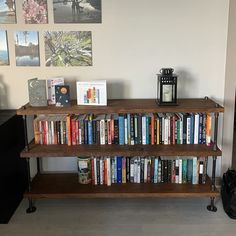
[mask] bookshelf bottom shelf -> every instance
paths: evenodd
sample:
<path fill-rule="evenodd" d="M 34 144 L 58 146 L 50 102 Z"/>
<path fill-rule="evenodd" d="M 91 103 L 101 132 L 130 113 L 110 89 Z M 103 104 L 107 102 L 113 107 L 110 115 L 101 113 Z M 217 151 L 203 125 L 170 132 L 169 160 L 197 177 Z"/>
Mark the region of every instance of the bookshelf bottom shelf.
<path fill-rule="evenodd" d="M 101 186 L 86 185 L 82 185 L 78 183 L 78 174 L 37 174 L 32 182 L 32 187 L 31 192 L 26 192 L 23 197 L 32 198 L 129 198 L 162 197 L 215 197 L 219 196 L 219 191 L 211 191 L 210 177 L 207 178 L 207 183 L 203 185 L 182 184 L 160 183 L 156 184 L 146 183 L 134 184 L 130 183 L 122 184 L 112 184 L 111 186 L 99 185 Z"/>

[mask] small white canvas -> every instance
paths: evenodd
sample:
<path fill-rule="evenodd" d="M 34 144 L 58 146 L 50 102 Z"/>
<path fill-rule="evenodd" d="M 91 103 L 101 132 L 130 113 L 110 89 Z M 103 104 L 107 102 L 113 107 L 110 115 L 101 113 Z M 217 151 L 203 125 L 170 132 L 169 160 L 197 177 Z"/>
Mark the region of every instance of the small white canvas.
<path fill-rule="evenodd" d="M 107 104 L 107 89 L 106 80 L 98 80 L 96 81 L 78 81 L 76 85 L 77 85 L 77 104 L 80 105 L 97 105 L 106 106 Z"/>

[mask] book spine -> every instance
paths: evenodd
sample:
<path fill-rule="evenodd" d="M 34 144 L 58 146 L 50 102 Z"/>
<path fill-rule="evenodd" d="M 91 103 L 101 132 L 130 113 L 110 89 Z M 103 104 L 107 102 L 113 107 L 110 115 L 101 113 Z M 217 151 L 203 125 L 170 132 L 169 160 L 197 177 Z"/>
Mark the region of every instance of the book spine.
<path fill-rule="evenodd" d="M 120 145 L 124 145 L 125 143 L 125 131 L 124 124 L 125 126 L 124 121 L 124 116 L 119 116 L 119 143 Z"/>
<path fill-rule="evenodd" d="M 117 159 L 117 183 L 122 183 L 122 157 L 118 156 L 116 157 Z"/>

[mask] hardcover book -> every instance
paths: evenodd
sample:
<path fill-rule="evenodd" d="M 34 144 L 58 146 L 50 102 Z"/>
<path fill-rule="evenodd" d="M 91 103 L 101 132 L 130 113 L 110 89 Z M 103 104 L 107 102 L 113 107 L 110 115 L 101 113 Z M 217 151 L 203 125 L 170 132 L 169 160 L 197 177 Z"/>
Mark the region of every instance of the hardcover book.
<path fill-rule="evenodd" d="M 69 85 L 55 85 L 56 102 L 56 106 L 61 107 L 69 106 L 70 104 L 70 92 Z"/>
<path fill-rule="evenodd" d="M 32 106 L 38 107 L 43 106 L 47 106 L 47 102 L 46 87 L 46 81 L 44 80 L 38 80 L 37 78 L 33 78 L 33 79 L 28 80 L 28 84 L 29 100 L 29 104 Z"/>

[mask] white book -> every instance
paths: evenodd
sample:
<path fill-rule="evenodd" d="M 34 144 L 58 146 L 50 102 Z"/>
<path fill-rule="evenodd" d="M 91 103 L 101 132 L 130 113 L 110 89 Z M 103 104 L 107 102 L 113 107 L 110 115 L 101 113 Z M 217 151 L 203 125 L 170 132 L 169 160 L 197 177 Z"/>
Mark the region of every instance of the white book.
<path fill-rule="evenodd" d="M 182 184 L 182 159 L 179 159 L 179 184 Z"/>
<path fill-rule="evenodd" d="M 62 77 L 57 77 L 53 78 L 47 79 L 47 83 L 48 95 L 48 101 L 49 105 L 51 105 L 56 104 L 55 93 L 55 85 L 64 85 L 64 78 Z"/>
<path fill-rule="evenodd" d="M 104 184 L 103 173 L 104 170 L 103 165 L 103 158 L 100 158 L 100 185 L 103 185 Z"/>
<path fill-rule="evenodd" d="M 97 185 L 97 159 L 95 156 L 93 159 L 94 173 L 94 180 L 95 180 L 94 184 Z"/>
<path fill-rule="evenodd" d="M 196 113 L 194 119 L 194 144 L 198 144 L 199 130 L 199 115 L 200 114 Z"/>
<path fill-rule="evenodd" d="M 146 145 L 146 116 L 144 116 L 146 115 L 142 116 L 142 144 L 145 145 Z"/>
<path fill-rule="evenodd" d="M 137 164 L 138 161 L 136 157 L 134 159 L 134 183 L 137 183 L 137 178 L 138 166 L 138 162 Z"/>
<path fill-rule="evenodd" d="M 148 161 L 147 157 L 145 157 L 144 162 L 144 183 L 147 183 L 147 171 Z"/>
<path fill-rule="evenodd" d="M 164 120 L 164 144 L 169 144 L 168 140 L 169 140 L 168 136 L 169 138 L 169 129 L 170 129 L 169 125 L 169 121 L 168 117 L 165 117 Z"/>
<path fill-rule="evenodd" d="M 198 182 L 197 181 L 198 167 L 197 161 L 197 157 L 193 157 L 193 167 L 192 180 L 192 184 L 197 184 Z"/>
<path fill-rule="evenodd" d="M 126 116 L 124 119 L 124 135 L 125 143 L 127 146 L 128 142 L 128 121 Z"/>
<path fill-rule="evenodd" d="M 104 114 L 101 118 L 100 123 L 100 143 L 101 145 L 105 145 L 105 116 Z"/>

